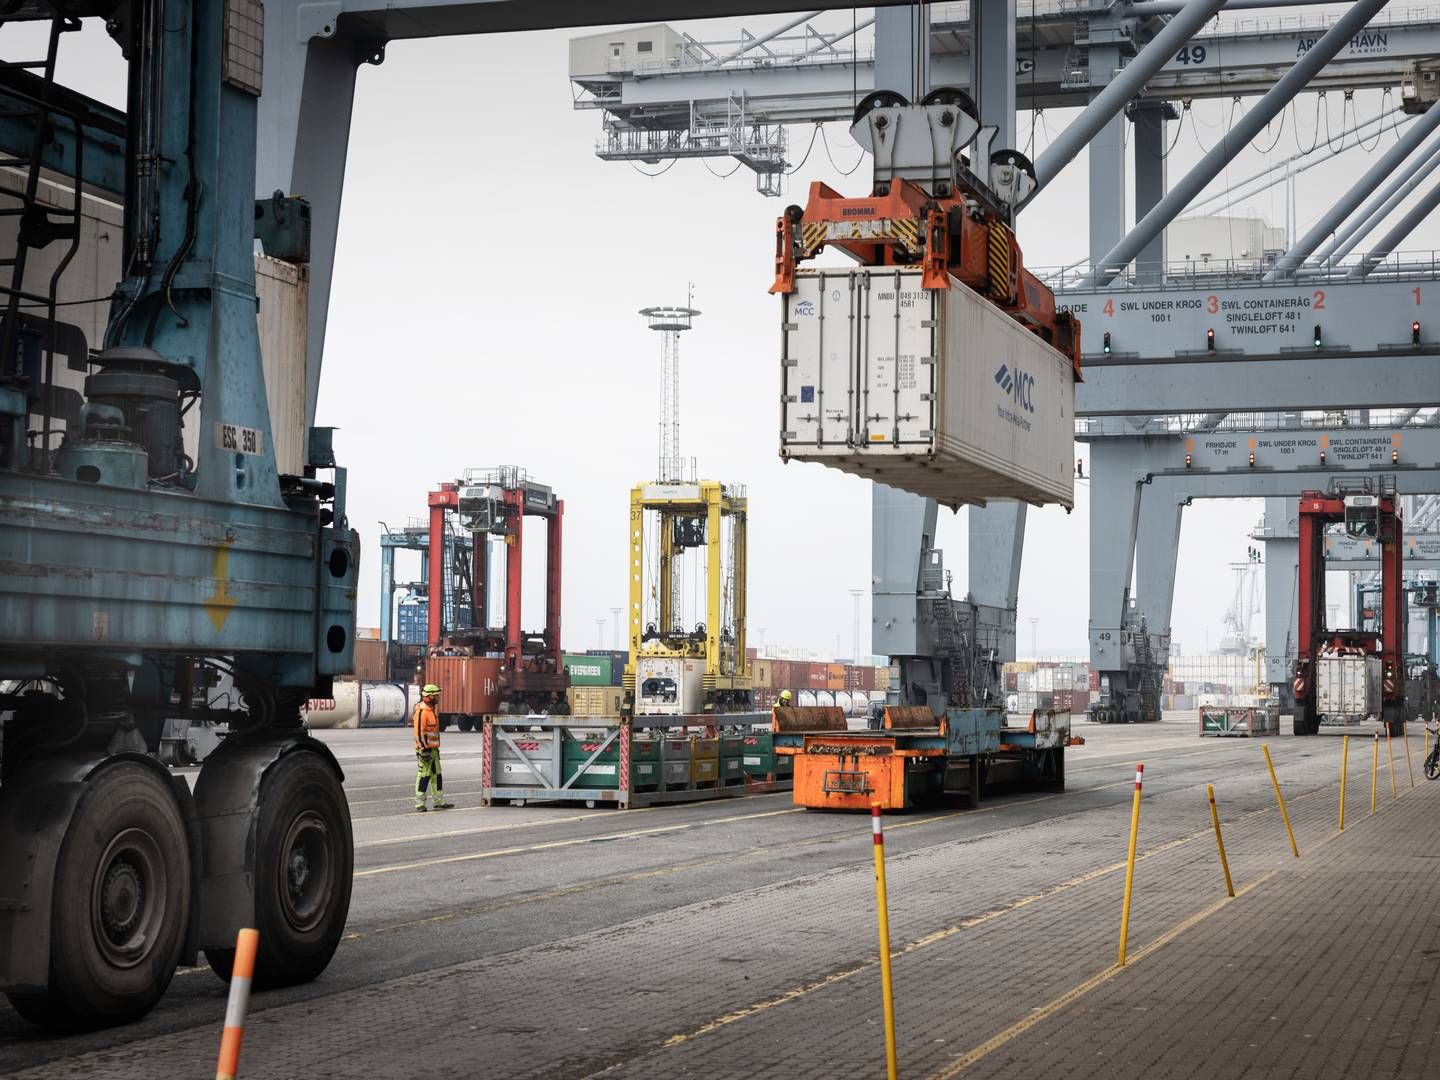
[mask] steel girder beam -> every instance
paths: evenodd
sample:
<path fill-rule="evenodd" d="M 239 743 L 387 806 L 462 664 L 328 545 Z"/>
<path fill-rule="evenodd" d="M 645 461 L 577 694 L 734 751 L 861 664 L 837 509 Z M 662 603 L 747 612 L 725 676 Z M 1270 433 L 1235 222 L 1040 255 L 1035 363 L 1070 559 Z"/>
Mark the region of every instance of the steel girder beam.
<path fill-rule="evenodd" d="M 1265 544 L 1265 621 L 1266 645 L 1265 675 L 1267 684 L 1288 689 L 1293 670 L 1298 615 L 1298 497 L 1272 497 L 1265 498 L 1265 514 L 1262 526 L 1252 537 Z"/>
<path fill-rule="evenodd" d="M 1318 266 L 1335 265 L 1364 239 L 1416 187 L 1440 164 L 1440 138 L 1438 138 L 1406 162 L 1406 167 L 1397 172 L 1390 183 L 1356 214 L 1351 222 L 1337 231 L 1332 240 L 1319 250 L 1311 261 Z M 1301 268 L 1297 276 L 1305 276 L 1307 269 Z"/>
<path fill-rule="evenodd" d="M 1440 182 L 1437 182 L 1375 245 L 1347 275 L 1347 279 L 1352 281 L 1364 279 L 1399 246 L 1402 241 L 1407 237 L 1440 206 Z M 1432 108 L 1432 112 L 1440 112 L 1440 108 Z"/>
<path fill-rule="evenodd" d="M 1123 111 L 1156 73 L 1180 51 L 1224 4 L 1224 0 L 1190 0 L 1127 64 L 1121 67 L 1121 43 L 1127 35 L 1116 35 L 1114 42 L 1096 46 L 1094 37 L 1090 49 L 1092 87 L 1096 85 L 1095 71 L 1101 71 L 1103 87 L 1079 116 L 1070 123 L 1036 161 L 1037 194 L 1055 178 L 1071 160 Z M 1120 20 L 1105 19 L 1097 12 L 1091 15 L 1091 24 Z"/>
<path fill-rule="evenodd" d="M 1154 637 L 1154 653 L 1156 662 L 1163 667 L 1168 664 L 1179 535 L 1184 504 L 1179 502 L 1172 503 L 1150 497 L 1142 490 L 1136 532 L 1135 573 L 1135 607 Z"/>
<path fill-rule="evenodd" d="M 1379 571 L 1379 551 L 1374 543 L 1339 534 L 1327 535 L 1324 541 L 1324 552 L 1328 570 Z M 1403 539 L 1403 565 L 1406 570 L 1440 568 L 1440 533 L 1432 532 L 1411 533 L 1407 531 Z"/>
<path fill-rule="evenodd" d="M 47 105 L 52 111 L 50 137 L 43 142 L 43 166 L 65 177 L 77 176 L 76 125 L 81 130 L 80 180 L 86 189 L 122 200 L 125 188 L 126 118 L 124 113 L 57 84 L 47 90 Z M 0 69 L 0 152 L 6 159 L 27 159 L 32 151 L 34 136 L 34 119 L 30 114 L 39 98 L 44 80 L 19 68 Z"/>
<path fill-rule="evenodd" d="M 1359 180 L 1352 184 L 1306 233 L 1284 253 L 1264 278 L 1268 283 L 1287 276 L 1295 269 L 1350 217 L 1363 201 L 1404 163 L 1440 125 L 1440 108 L 1432 108 L 1407 126 L 1403 133 L 1366 171 Z"/>
<path fill-rule="evenodd" d="M 861 96 L 875 87 L 872 63 L 816 54 L 803 63 L 784 57 L 767 64 L 745 64 L 719 69 L 707 64 L 637 72 L 571 72 L 572 82 L 588 96 L 576 101 L 577 108 L 605 108 L 619 121 L 662 130 L 687 129 L 692 105 L 723 107 L 731 92 L 743 89 L 752 112 L 770 122 L 808 123 L 850 120 L 856 86 Z M 1182 62 L 1177 50 L 1138 94 L 1142 101 L 1172 101 L 1262 94 L 1274 85 L 1316 37 L 1314 31 L 1258 31 L 1194 36 Z M 1071 68 L 1074 12 L 1019 20 L 1020 55 L 1016 83 L 1018 108 L 1084 107 L 1093 89 L 1106 81 L 1077 80 Z M 1312 90 L 1395 86 L 1408 62 L 1440 53 L 1440 19 L 1388 24 L 1376 33 L 1382 40 L 1348 45 L 1309 83 Z M 932 23 L 935 42 L 931 84 L 970 87 L 968 58 L 972 51 L 969 23 Z M 1033 52 L 1028 48 L 1032 28 L 1038 44 Z M 1096 59 L 1090 69 L 1102 74 L 1103 65 Z M 1130 32 L 1143 41 L 1144 30 Z"/>
<path fill-rule="evenodd" d="M 1166 190 L 1167 158 L 1165 142 L 1165 122 L 1176 115 L 1168 104 L 1160 103 L 1131 110 L 1130 117 L 1134 126 L 1135 214 L 1141 218 L 1163 199 Z M 1162 280 L 1166 257 L 1165 236 L 1163 230 L 1137 257 L 1137 279 L 1144 283 L 1159 284 Z"/>
<path fill-rule="evenodd" d="M 1122 631 L 1128 621 L 1143 478 L 1134 447 L 1119 440 L 1105 440 L 1090 444 L 1091 471 L 1089 529 L 1090 560 L 1089 577 L 1089 632 L 1091 669 L 1117 672 L 1127 667 Z"/>
<path fill-rule="evenodd" d="M 381 63 L 387 41 L 631 22 L 652 22 L 679 14 L 697 18 L 794 11 L 792 0 L 696 0 L 679 11 L 675 0 L 625 0 L 603 5 L 574 0 L 538 4 L 520 0 L 322 0 L 303 4 L 272 5 L 265 22 L 264 92 L 259 105 L 256 188 L 262 198 L 278 190 L 303 194 L 311 202 L 312 224 L 308 315 L 306 424 L 314 424 L 322 362 L 356 71 L 361 62 Z M 874 0 L 865 6 L 891 7 L 898 0 Z M 840 2 L 839 8 L 860 6 Z"/>
<path fill-rule="evenodd" d="M 748 15 L 790 13 L 797 10 L 793 0 L 687 0 L 683 5 L 674 0 L 621 0 L 600 4 L 585 0 L 550 0 L 544 4 L 526 0 L 332 0 L 299 4 L 300 29 L 316 36 L 378 37 L 383 40 L 421 39 L 464 35 L 630 23 L 650 23 L 672 18 L 702 19 Z M 843 2 L 826 5 L 835 8 L 902 6 L 902 0 L 871 0 L 863 5 Z"/>
<path fill-rule="evenodd" d="M 1076 417 L 1084 418 L 1161 415 L 1179 413 L 1272 412 L 1334 408 L 1403 408 L 1417 405 L 1417 397 L 1428 394 L 1427 406 L 1440 403 L 1440 357 L 1433 353 L 1282 356 L 1268 359 L 1238 356 L 1230 363 L 1196 358 L 1085 364 L 1085 382 L 1076 385 Z"/>
<path fill-rule="evenodd" d="M 1088 285 L 1104 285 L 1122 271 L 1195 197 L 1307 84 L 1323 67 L 1355 38 L 1372 17 L 1385 6 L 1388 0 L 1356 0 L 1319 40 L 1302 52 L 1291 68 L 1275 84 L 1175 186 L 1165 199 L 1142 218 L 1126 236 L 1098 262 L 1087 280 Z"/>
<path fill-rule="evenodd" d="M 967 511 L 968 525 L 967 591 L 970 601 L 999 610 L 1002 661 L 1016 659 L 1015 622 L 1028 507 L 1023 503 L 992 502 L 984 507 L 971 506 Z M 1013 146 L 1015 141 L 1016 0 L 976 0 L 971 6 L 975 47 L 972 51 L 971 85 L 977 89 L 976 100 L 981 124 L 997 128 L 995 147 Z"/>
<path fill-rule="evenodd" d="M 1341 427 L 1270 428 L 1231 429 L 1191 434 L 1139 435 L 1077 435 L 1078 440 L 1089 442 L 1097 478 L 1100 471 L 1097 450 L 1111 443 L 1137 456 L 1134 469 L 1144 469 L 1144 483 L 1151 484 L 1165 477 L 1181 485 L 1194 484 L 1193 497 L 1254 497 L 1271 493 L 1279 477 L 1278 494 L 1291 494 L 1283 478 L 1303 475 L 1309 488 L 1327 489 L 1332 478 L 1353 473 L 1393 473 L 1401 495 L 1436 494 L 1432 478 L 1440 473 L 1440 427 L 1385 428 Z"/>

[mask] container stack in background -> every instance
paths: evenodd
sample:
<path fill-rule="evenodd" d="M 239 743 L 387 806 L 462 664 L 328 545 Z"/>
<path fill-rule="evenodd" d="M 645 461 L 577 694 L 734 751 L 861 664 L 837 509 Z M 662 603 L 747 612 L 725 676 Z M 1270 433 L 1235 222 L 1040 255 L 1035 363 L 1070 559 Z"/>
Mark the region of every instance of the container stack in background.
<path fill-rule="evenodd" d="M 1003 675 L 1007 712 L 1016 715 L 1027 716 L 1033 711 L 1082 714 L 1089 708 L 1092 685 L 1087 663 L 1077 660 L 1055 660 L 1051 661 L 1017 661 L 1004 664 Z"/>
<path fill-rule="evenodd" d="M 577 716 L 616 716 L 620 714 L 623 697 L 623 676 L 629 653 L 617 650 L 590 650 L 582 654 L 562 654 L 562 666 L 571 680 L 567 693 L 571 714 Z"/>

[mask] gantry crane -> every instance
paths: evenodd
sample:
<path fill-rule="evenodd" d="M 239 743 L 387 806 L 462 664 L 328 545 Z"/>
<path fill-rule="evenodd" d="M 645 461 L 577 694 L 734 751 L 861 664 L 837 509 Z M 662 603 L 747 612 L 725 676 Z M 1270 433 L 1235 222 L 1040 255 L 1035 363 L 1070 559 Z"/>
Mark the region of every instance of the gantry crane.
<path fill-rule="evenodd" d="M 429 495 L 428 648 L 502 657 L 499 692 L 501 711 L 565 711 L 567 679 L 561 663 L 562 532 L 564 504 L 549 487 L 533 482 L 525 471 L 511 466 L 489 469 L 468 469 L 460 481 L 443 483 Z M 539 518 L 546 523 L 545 568 L 545 623 L 542 631 L 524 630 L 522 595 L 526 517 Z M 490 542 L 502 542 L 506 553 L 502 621 L 491 626 Z M 461 529 L 472 536 L 470 565 L 446 566 L 447 519 L 456 514 Z"/>
<path fill-rule="evenodd" d="M 1297 657 L 1292 684 L 1295 697 L 1294 734 L 1316 735 L 1323 714 L 1333 710 L 1325 699 L 1338 698 L 1345 687 L 1360 687 L 1355 697 L 1378 703 L 1379 716 L 1391 734 L 1403 734 L 1406 716 L 1405 641 L 1405 601 L 1403 579 L 1403 524 L 1393 476 L 1381 476 L 1373 485 L 1368 478 L 1353 487 L 1338 486 L 1330 492 L 1304 491 L 1299 499 L 1299 565 Z M 1324 535 L 1327 527 L 1342 523 L 1347 535 L 1379 545 L 1380 581 L 1380 608 L 1378 629 L 1329 629 L 1326 624 Z"/>

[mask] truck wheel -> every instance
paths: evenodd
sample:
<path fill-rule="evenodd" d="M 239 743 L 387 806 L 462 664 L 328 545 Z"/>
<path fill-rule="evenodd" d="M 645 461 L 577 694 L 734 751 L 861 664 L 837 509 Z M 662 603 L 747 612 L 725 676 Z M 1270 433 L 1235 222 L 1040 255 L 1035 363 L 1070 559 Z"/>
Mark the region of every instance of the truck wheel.
<path fill-rule="evenodd" d="M 472 728 L 472 721 L 470 717 L 466 716 L 462 716 L 457 721 L 457 727 L 460 732 L 469 732 Z"/>
<path fill-rule="evenodd" d="M 313 752 L 299 751 L 282 758 L 266 776 L 260 792 L 256 833 L 255 910 L 259 941 L 253 985 L 257 990 L 296 985 L 313 980 L 324 971 L 338 946 L 347 918 L 352 886 L 353 844 L 350 816 L 341 783 L 330 766 Z M 228 982 L 235 950 L 206 950 L 206 957 L 215 973 Z"/>
<path fill-rule="evenodd" d="M 1314 735 L 1318 733 L 1319 723 L 1318 715 L 1312 719 L 1305 707 L 1297 705 L 1293 713 L 1293 733 L 1297 736 Z"/>
<path fill-rule="evenodd" d="M 124 762 L 102 768 L 82 795 L 61 846 L 56 868 L 51 929 L 49 987 L 44 993 L 8 995 L 18 1013 L 41 1026 L 69 1030 L 93 1029 L 136 1021 L 149 1012 L 167 990 L 181 954 L 191 900 L 189 851 L 182 814 L 165 782 L 145 765 Z"/>

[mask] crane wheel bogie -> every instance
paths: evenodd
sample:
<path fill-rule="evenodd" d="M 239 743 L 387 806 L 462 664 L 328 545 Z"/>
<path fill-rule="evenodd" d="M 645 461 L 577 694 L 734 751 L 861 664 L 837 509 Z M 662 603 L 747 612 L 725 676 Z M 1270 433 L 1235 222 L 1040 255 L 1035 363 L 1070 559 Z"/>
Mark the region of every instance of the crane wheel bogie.
<path fill-rule="evenodd" d="M 49 979 L 44 991 L 9 995 L 20 1015 L 47 1028 L 86 1030 L 135 1021 L 147 1013 L 163 995 L 183 954 L 191 910 L 192 870 L 185 818 L 172 787 L 150 766 L 123 759 L 100 766 L 88 779 L 66 830 L 56 863 L 49 934 Z"/>
<path fill-rule="evenodd" d="M 330 962 L 344 931 L 351 896 L 353 853 L 351 823 L 340 777 L 332 762 L 312 751 L 303 749 L 284 755 L 263 775 L 254 824 L 254 925 L 260 936 L 253 986 L 260 989 L 297 985 L 315 979 Z M 233 949 L 207 947 L 204 955 L 217 975 L 228 982 L 234 957 Z"/>

